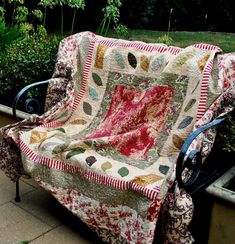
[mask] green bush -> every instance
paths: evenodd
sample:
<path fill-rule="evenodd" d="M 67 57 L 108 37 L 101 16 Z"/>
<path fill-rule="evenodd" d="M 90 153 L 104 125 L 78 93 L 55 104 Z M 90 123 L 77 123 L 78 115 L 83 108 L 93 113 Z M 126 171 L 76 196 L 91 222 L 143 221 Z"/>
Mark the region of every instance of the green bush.
<path fill-rule="evenodd" d="M 7 46 L 10 45 L 15 42 L 19 41 L 23 39 L 23 36 L 18 28 L 15 26 L 6 25 L 4 21 L 0 21 L 0 52 L 4 52 Z"/>
<path fill-rule="evenodd" d="M 233 110 L 231 114 L 227 117 L 226 121 L 219 126 L 218 134 L 217 138 L 217 142 L 220 147 L 224 150 L 228 152 L 235 152 L 235 110 Z"/>
<path fill-rule="evenodd" d="M 163 43 L 167 45 L 173 45 L 174 41 L 173 40 L 168 34 L 165 34 L 157 38 L 157 42 L 159 43 Z"/>
<path fill-rule="evenodd" d="M 114 31 L 118 38 L 123 38 L 127 39 L 129 36 L 128 28 L 124 25 L 120 24 L 118 24 L 118 25 L 114 27 Z"/>
<path fill-rule="evenodd" d="M 19 42 L 14 43 L 6 48 L 6 52 L 0 54 L 0 99 L 8 98 L 7 101 L 0 101 L 6 104 L 10 97 L 14 97 L 17 92 L 26 85 L 34 82 L 44 80 L 50 78 L 52 75 L 53 71 L 60 38 L 56 37 L 52 38 L 40 38 L 34 35 L 27 38 Z"/>

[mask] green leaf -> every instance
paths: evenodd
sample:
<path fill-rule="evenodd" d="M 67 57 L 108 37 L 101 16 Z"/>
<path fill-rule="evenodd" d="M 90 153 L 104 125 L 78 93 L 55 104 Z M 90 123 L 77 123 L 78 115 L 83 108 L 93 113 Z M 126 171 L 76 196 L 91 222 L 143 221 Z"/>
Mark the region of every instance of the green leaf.
<path fill-rule="evenodd" d="M 61 132 L 65 133 L 65 129 L 61 127 L 62 128 L 60 128 L 55 129 Z"/>
<path fill-rule="evenodd" d="M 66 155 L 66 159 L 68 159 L 74 156 L 85 152 L 85 149 L 83 148 L 77 147 L 79 148 L 76 148 L 72 150 Z"/>
<path fill-rule="evenodd" d="M 19 244 L 28 244 L 30 242 L 26 241 L 19 241 Z"/>
<path fill-rule="evenodd" d="M 94 73 L 92 73 L 92 77 L 94 82 L 97 86 L 102 86 L 102 80 L 98 74 Z"/>
<path fill-rule="evenodd" d="M 83 102 L 83 108 L 84 112 L 88 115 L 92 115 L 92 107 L 89 103 L 85 102 Z"/>
<path fill-rule="evenodd" d="M 86 140 L 88 141 L 83 141 L 83 143 L 90 147 L 92 147 L 93 143 L 92 140 Z"/>

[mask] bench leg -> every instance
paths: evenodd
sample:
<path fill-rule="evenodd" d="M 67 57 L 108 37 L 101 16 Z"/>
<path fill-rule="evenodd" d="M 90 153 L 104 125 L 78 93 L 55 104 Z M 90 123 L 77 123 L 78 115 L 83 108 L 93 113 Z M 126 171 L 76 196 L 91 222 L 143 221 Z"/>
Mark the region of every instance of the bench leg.
<path fill-rule="evenodd" d="M 20 202 L 21 201 L 19 193 L 19 178 L 16 182 L 16 195 L 15 200 L 16 202 Z"/>

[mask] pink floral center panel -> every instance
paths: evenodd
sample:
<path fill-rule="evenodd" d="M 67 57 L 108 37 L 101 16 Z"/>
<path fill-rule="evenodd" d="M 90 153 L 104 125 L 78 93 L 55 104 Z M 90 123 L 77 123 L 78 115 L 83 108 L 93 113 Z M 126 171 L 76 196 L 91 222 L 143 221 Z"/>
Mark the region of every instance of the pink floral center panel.
<path fill-rule="evenodd" d="M 159 134 L 163 129 L 168 117 L 167 115 L 174 93 L 174 89 L 170 86 L 167 85 L 163 86 L 155 86 L 149 89 L 144 90 L 128 87 L 121 85 L 116 85 L 112 95 L 112 99 L 106 115 L 96 129 L 92 131 L 90 135 L 85 138 L 89 139 L 108 138 L 109 145 L 114 148 L 122 154 L 133 159 L 146 159 L 146 154 L 152 147 L 157 145 L 157 139 Z"/>

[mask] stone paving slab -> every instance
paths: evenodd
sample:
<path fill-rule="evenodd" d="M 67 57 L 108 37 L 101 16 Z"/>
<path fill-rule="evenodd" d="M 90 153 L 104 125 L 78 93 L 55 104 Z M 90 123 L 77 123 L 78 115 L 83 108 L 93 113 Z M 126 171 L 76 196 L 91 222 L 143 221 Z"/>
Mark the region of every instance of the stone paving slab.
<path fill-rule="evenodd" d="M 21 178 L 20 183 L 20 190 L 21 202 L 17 203 L 14 201 L 15 195 L 15 184 L 13 183 L 0 171 L 0 244 L 10 243 L 11 244 L 18 244 L 22 240 L 32 243 L 72 244 L 75 243 L 82 244 L 89 243 L 102 244 L 103 242 L 98 238 L 96 234 L 92 231 L 74 215 L 61 205 L 47 192 L 38 186 L 30 179 Z"/>
<path fill-rule="evenodd" d="M 34 191 L 23 195 L 22 197 L 21 195 L 21 202 L 17 203 L 14 203 L 18 206 L 49 225 L 49 226 L 54 227 L 58 226 L 61 222 L 59 214 L 60 207 L 59 204 L 49 193 L 42 189 L 39 188 Z"/>
<path fill-rule="evenodd" d="M 15 183 L 13 183 L 1 170 L 0 172 L 0 206 L 3 204 L 12 200 L 15 198 Z M 35 190 L 35 187 L 23 182 L 21 182 L 20 185 L 20 191 L 21 195 L 25 195 L 24 194 Z"/>
<path fill-rule="evenodd" d="M 70 228 L 64 225 L 62 225 L 43 235 L 30 243 L 35 244 L 79 244 L 86 244 L 97 243 L 92 241 L 84 239 L 84 237 L 80 236 L 79 236 L 78 232 L 76 232 Z"/>
<path fill-rule="evenodd" d="M 21 209 L 12 203 L 10 202 L 0 206 L 0 243 L 5 244 L 5 243 L 14 244 L 19 244 L 20 239 L 21 240 L 32 240 L 36 238 L 43 233 L 45 233 L 52 229 L 51 228 L 51 227 L 45 223 L 41 221 L 25 211 Z"/>
<path fill-rule="evenodd" d="M 30 176 L 27 176 L 23 175 L 20 179 L 20 181 L 22 181 L 27 184 L 34 187 L 35 188 L 40 188 L 38 184 L 31 178 L 28 177 Z"/>

